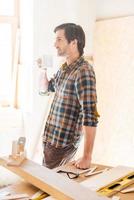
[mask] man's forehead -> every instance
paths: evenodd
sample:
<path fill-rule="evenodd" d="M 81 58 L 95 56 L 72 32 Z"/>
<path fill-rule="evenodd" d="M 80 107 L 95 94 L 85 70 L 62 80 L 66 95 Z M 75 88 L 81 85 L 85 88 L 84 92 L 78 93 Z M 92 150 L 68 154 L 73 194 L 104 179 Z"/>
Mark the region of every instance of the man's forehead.
<path fill-rule="evenodd" d="M 60 29 L 56 31 L 56 37 L 65 37 L 65 31 L 62 29 Z"/>

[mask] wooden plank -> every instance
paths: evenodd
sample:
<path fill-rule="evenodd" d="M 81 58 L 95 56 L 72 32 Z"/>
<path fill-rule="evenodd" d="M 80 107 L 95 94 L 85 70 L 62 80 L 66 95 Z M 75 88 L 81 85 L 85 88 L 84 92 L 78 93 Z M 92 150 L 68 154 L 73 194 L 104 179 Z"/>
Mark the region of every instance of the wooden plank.
<path fill-rule="evenodd" d="M 38 190 L 39 192 L 39 189 L 38 188 L 34 186 L 29 183 L 22 181 L 18 181 L 17 183 L 10 185 L 1 189 L 0 190 L 0 195 L 4 194 L 2 193 L 16 194 L 20 194 L 25 193 L 29 195 L 30 197 L 34 195 Z"/>
<path fill-rule="evenodd" d="M 67 178 L 66 178 L 59 174 L 47 168 L 27 159 L 23 162 L 21 166 L 16 167 L 10 166 L 7 165 L 7 158 L 0 158 L 0 164 L 16 174 L 20 176 L 25 180 L 30 183 L 44 191 L 51 195 L 59 200 L 85 200 L 89 199 L 89 198 L 93 200 L 106 200 L 110 199 L 106 197 L 99 197 L 97 193 L 90 190 L 76 182 Z"/>
<path fill-rule="evenodd" d="M 95 191 L 99 190 L 99 189 L 108 185 L 113 182 L 116 182 L 114 181 L 121 179 L 119 178 L 123 177 L 132 172 L 134 172 L 134 168 L 130 167 L 122 166 L 119 166 L 115 167 L 105 172 L 104 172 L 101 174 L 95 176 L 82 182 L 81 184 L 86 187 Z"/>

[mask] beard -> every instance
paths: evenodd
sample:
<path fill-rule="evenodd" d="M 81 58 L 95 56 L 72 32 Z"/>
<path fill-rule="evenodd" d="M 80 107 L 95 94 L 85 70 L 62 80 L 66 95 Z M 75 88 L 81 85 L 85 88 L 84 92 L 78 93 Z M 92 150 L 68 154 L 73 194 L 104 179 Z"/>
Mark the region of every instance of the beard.
<path fill-rule="evenodd" d="M 58 48 L 57 51 L 57 55 L 60 56 L 66 56 L 66 50 L 63 50 Z"/>
<path fill-rule="evenodd" d="M 59 50 L 57 52 L 58 57 L 59 56 L 64 56 L 65 55 L 64 52 L 63 52 Z"/>

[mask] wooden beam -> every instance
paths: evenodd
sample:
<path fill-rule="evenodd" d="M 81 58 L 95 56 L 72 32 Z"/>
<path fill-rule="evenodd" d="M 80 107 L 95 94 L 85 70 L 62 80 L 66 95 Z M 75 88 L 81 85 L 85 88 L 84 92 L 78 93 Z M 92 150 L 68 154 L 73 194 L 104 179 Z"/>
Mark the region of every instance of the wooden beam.
<path fill-rule="evenodd" d="M 23 162 L 21 166 L 17 167 L 8 166 L 7 163 L 7 158 L 0 158 L 0 164 L 11 171 L 18 175 L 28 182 L 35 186 L 44 191 L 55 198 L 59 200 L 85 200 L 89 199 L 96 200 L 107 200 L 110 198 L 104 197 L 99 197 L 97 193 L 92 191 L 76 182 L 65 177 L 59 174 L 54 171 L 49 169 L 34 162 L 28 159 Z"/>

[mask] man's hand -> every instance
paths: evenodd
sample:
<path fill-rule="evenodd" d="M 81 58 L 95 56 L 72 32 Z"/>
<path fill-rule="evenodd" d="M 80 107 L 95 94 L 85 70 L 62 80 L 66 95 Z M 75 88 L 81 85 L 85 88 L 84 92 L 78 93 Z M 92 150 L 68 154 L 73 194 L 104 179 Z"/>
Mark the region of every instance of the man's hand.
<path fill-rule="evenodd" d="M 84 136 L 84 145 L 83 156 L 77 160 L 73 162 L 74 166 L 80 169 L 85 169 L 90 167 L 92 154 L 93 147 L 95 136 L 96 131 L 96 127 L 93 127 L 83 126 Z"/>
<path fill-rule="evenodd" d="M 90 168 L 91 163 L 91 159 L 90 158 L 86 158 L 82 157 L 77 160 L 72 162 L 73 165 L 77 168 L 81 169 L 85 169 Z"/>

